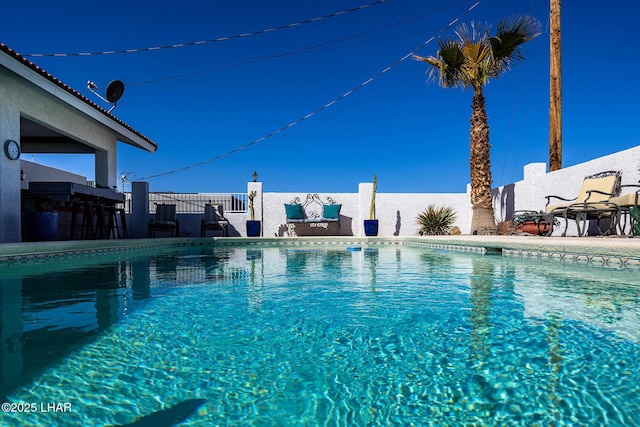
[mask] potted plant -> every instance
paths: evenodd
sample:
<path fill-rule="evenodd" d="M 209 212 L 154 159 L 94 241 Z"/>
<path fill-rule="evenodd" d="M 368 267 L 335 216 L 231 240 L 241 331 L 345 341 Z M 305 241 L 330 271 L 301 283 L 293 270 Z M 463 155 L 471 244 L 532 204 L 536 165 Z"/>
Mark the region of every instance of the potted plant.
<path fill-rule="evenodd" d="M 553 224 L 551 224 L 543 212 L 530 211 L 526 211 L 514 217 L 513 232 L 517 234 L 522 233 L 526 233 L 536 235 L 545 235 L 549 234 L 553 226 L 560 225 L 557 219 L 553 219 Z"/>
<path fill-rule="evenodd" d="M 31 241 L 44 241 L 55 240 L 57 236 L 59 224 L 59 218 L 58 213 L 54 211 L 55 203 L 49 195 L 33 194 L 31 198 L 34 202 L 34 212 L 28 212 L 26 218 L 29 237 Z"/>
<path fill-rule="evenodd" d="M 260 231 L 261 225 L 259 220 L 255 220 L 254 199 L 257 194 L 255 190 L 250 192 L 248 196 L 249 200 L 249 210 L 251 219 L 246 221 L 247 235 L 249 237 L 260 237 Z"/>
<path fill-rule="evenodd" d="M 364 231 L 366 236 L 377 236 L 378 232 L 378 221 L 375 217 L 375 202 L 377 187 L 377 177 L 378 176 L 374 175 L 373 182 L 373 186 L 371 200 L 369 220 L 364 220 Z"/>

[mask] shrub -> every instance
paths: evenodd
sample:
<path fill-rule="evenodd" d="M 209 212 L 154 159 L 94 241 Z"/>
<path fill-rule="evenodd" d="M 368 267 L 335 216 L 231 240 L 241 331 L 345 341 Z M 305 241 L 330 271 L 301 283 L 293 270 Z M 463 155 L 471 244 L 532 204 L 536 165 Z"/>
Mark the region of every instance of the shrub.
<path fill-rule="evenodd" d="M 456 216 L 455 211 L 450 207 L 440 207 L 436 208 L 435 205 L 429 205 L 426 210 L 420 213 L 416 219 L 416 223 L 419 227 L 418 232 L 419 235 L 445 235 L 449 234 L 453 226 Z"/>

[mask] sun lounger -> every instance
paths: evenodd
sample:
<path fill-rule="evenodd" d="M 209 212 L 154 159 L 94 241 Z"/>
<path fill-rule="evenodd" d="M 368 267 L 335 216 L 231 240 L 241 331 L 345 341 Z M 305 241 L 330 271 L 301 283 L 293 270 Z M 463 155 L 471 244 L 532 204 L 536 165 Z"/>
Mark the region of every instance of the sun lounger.
<path fill-rule="evenodd" d="M 583 236 L 588 230 L 588 221 L 595 220 L 598 234 L 609 234 L 615 231 L 619 214 L 619 207 L 610 200 L 619 195 L 621 187 L 621 171 L 606 171 L 585 177 L 577 196 L 573 200 L 554 195 L 546 196 L 547 204 L 545 209 L 546 221 L 552 224 L 556 218 L 563 218 L 565 222 L 565 228 L 561 236 L 566 236 L 569 220 L 576 220 L 578 235 Z M 601 224 L 605 219 L 608 224 L 607 228 L 603 230 Z M 560 203 L 551 203 L 553 199 L 560 201 Z"/>

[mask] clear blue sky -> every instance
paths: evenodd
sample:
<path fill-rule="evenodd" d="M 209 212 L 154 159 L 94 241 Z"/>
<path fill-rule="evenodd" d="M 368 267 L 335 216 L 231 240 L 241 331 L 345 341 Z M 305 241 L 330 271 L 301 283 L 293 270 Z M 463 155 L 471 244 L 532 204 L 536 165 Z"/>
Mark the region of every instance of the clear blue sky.
<path fill-rule="evenodd" d="M 172 171 L 224 154 L 262 138 L 315 111 L 393 65 L 389 71 L 328 108 L 262 142 L 196 168 L 148 180 L 152 191 L 199 192 L 241 192 L 255 169 L 267 191 L 322 192 L 355 192 L 359 182 L 370 182 L 377 173 L 380 192 L 464 192 L 469 179 L 469 125 L 471 93 L 456 89 L 444 89 L 425 81 L 426 64 L 411 60 L 395 64 L 473 6 L 474 1 L 446 0 L 439 1 L 390 0 L 364 9 L 290 28 L 229 40 L 179 48 L 110 55 L 28 57 L 35 63 L 97 103 L 104 104 L 87 90 L 87 80 L 93 80 L 103 91 L 111 80 L 122 80 L 127 88 L 114 114 L 159 144 L 156 154 L 118 144 L 118 172 L 131 172 L 135 180 Z M 38 0 L 3 4 L 2 41 L 21 54 L 95 52 L 143 48 L 209 40 L 278 27 L 377 2 L 373 0 L 276 0 L 172 1 L 48 2 Z M 568 166 L 640 144 L 637 120 L 640 89 L 633 75 L 640 59 L 635 28 L 640 17 L 640 5 L 634 0 L 614 2 L 567 0 L 562 3 L 563 49 L 563 165 Z M 549 0 L 483 0 L 460 20 L 497 23 L 501 17 L 524 13 L 539 18 L 545 33 L 525 45 L 526 60 L 486 88 L 494 186 L 522 179 L 522 166 L 530 162 L 548 162 Z M 34 155 L 35 161 L 93 176 L 91 161 L 83 157 Z M 416 52 L 424 56 L 436 54 L 435 40 Z M 441 37 L 453 36 L 450 28 Z"/>

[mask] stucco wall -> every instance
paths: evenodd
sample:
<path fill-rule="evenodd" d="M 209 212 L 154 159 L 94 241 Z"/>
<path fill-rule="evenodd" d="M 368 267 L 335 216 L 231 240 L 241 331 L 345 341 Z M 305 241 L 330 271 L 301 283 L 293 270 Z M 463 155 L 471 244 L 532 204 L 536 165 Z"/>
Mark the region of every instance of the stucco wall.
<path fill-rule="evenodd" d="M 20 141 L 19 111 L 14 106 L 9 103 L 2 101 L 2 97 L 6 94 L 6 89 L 3 89 L 3 82 L 0 78 L 0 146 L 0 190 L 0 242 L 19 242 L 21 238 L 20 181 L 20 162 L 8 159 L 4 153 L 4 145 L 6 140 L 10 140 Z"/>
<path fill-rule="evenodd" d="M 379 220 L 379 235 L 392 236 L 415 236 L 417 231 L 415 223 L 417 215 L 425 209 L 430 203 L 439 206 L 449 206 L 455 209 L 457 214 L 456 225 L 461 228 L 463 233 L 468 233 L 470 221 L 468 203 L 468 197 L 466 193 L 454 194 L 431 194 L 401 193 L 397 194 L 377 193 L 375 218 Z M 342 204 L 340 215 L 340 235 L 364 236 L 363 219 L 369 219 L 370 201 L 370 186 L 361 185 L 362 193 L 317 193 L 323 201 L 329 196 L 337 203 Z M 286 218 L 284 204 L 290 203 L 298 196 L 303 202 L 306 197 L 306 193 L 264 193 L 264 236 L 287 236 Z"/>
<path fill-rule="evenodd" d="M 0 142 L 3 146 L 6 140 L 10 139 L 21 142 L 20 119 L 24 118 L 49 128 L 62 135 L 68 136 L 94 149 L 96 153 L 95 170 L 96 184 L 110 188 L 117 184 L 116 159 L 116 134 L 110 131 L 103 125 L 72 108 L 53 95 L 0 66 Z M 8 160 L 2 153 L 0 160 L 0 243 L 17 242 L 21 241 L 21 216 L 20 195 L 21 183 L 20 178 L 21 162 Z M 56 142 L 47 146 L 55 150 Z"/>
<path fill-rule="evenodd" d="M 494 204 L 497 220 L 511 219 L 514 210 L 544 210 L 547 195 L 555 195 L 567 198 L 572 198 L 576 197 L 585 177 L 597 173 L 610 170 L 622 172 L 622 185 L 638 184 L 640 177 L 638 169 L 640 165 L 640 146 L 635 147 L 549 173 L 545 173 L 546 163 L 535 163 L 525 166 L 524 179 L 513 184 L 494 189 Z M 573 236 L 578 235 L 574 226 L 571 222 L 567 235 Z M 635 192 L 636 189 L 622 188 L 622 194 Z M 560 229 L 555 229 L 554 235 L 560 234 Z"/>
<path fill-rule="evenodd" d="M 637 184 L 640 179 L 638 168 L 640 161 L 640 146 L 546 174 L 546 163 L 532 163 L 525 166 L 523 180 L 494 189 L 493 194 L 496 222 L 510 220 L 515 210 L 544 210 L 546 201 L 545 196 L 556 195 L 571 199 L 576 196 L 585 176 L 608 170 L 622 170 L 622 184 Z M 375 216 L 379 221 L 379 236 L 415 236 L 417 229 L 415 222 L 417 215 L 429 205 L 453 207 L 457 216 L 455 223 L 463 234 L 470 234 L 471 213 L 469 185 L 465 193 L 377 193 Z M 259 182 L 250 182 L 247 186 L 248 193 L 255 190 L 257 194 L 254 200 L 255 219 L 262 221 L 262 234 L 267 237 L 287 236 L 287 231 L 284 204 L 290 203 L 297 198 L 304 202 L 307 193 L 279 192 L 262 192 L 269 185 Z M 369 217 L 372 183 L 359 183 L 355 193 L 317 193 L 321 200 L 331 197 L 337 203 L 342 204 L 340 235 L 363 236 L 363 220 Z M 246 236 L 245 221 L 250 218 L 248 213 L 225 213 L 230 222 L 229 236 Z M 181 216 L 181 235 L 199 236 L 199 222 L 202 216 L 193 214 Z M 575 227 L 570 225 L 568 235 L 576 235 Z M 557 235 L 564 229 L 564 224 L 553 233 Z M 634 189 L 623 189 L 623 193 L 636 191 Z"/>
<path fill-rule="evenodd" d="M 67 135 L 91 148 L 96 150 L 95 176 L 97 184 L 110 188 L 117 184 L 117 176 L 115 160 L 116 152 L 116 135 L 108 130 L 98 122 L 86 116 L 82 115 L 52 95 L 36 88 L 35 86 L 22 80 L 7 72 L 0 71 L 0 102 L 10 105 L 12 110 L 19 112 L 18 117 L 24 117 L 34 122 L 39 123 L 63 135 Z M 19 129 L 19 120 L 17 124 Z"/>
<path fill-rule="evenodd" d="M 291 203 L 297 196 L 303 203 L 307 197 L 307 193 L 264 193 L 263 206 L 263 235 L 268 237 L 281 236 L 287 236 L 286 216 L 284 205 Z M 336 203 L 341 204 L 340 218 L 340 235 L 356 235 L 352 231 L 355 221 L 359 215 L 357 193 L 317 193 L 321 201 L 326 202 L 327 197 L 331 197 Z"/>
<path fill-rule="evenodd" d="M 546 163 L 532 163 L 524 166 L 524 180 L 494 189 L 493 196 L 496 222 L 512 219 L 514 210 L 544 210 L 547 195 L 556 195 L 567 198 L 575 198 L 585 176 L 608 170 L 622 171 L 622 184 L 638 184 L 640 177 L 638 169 L 640 164 L 640 145 L 623 151 L 549 173 L 546 172 Z M 415 222 L 417 215 L 429 205 L 448 206 L 455 210 L 457 217 L 455 224 L 463 234 L 471 233 L 470 227 L 472 212 L 468 187 L 466 193 L 377 193 L 375 217 L 379 220 L 379 236 L 415 236 L 417 229 Z M 318 193 L 322 197 L 331 196 L 338 203 L 342 203 L 341 219 L 344 223 L 341 227 L 341 235 L 363 236 L 363 220 L 369 218 L 369 212 L 372 183 L 360 183 L 356 193 Z M 306 193 L 274 193 L 264 192 L 263 197 L 263 218 L 264 236 L 282 236 L 286 219 L 283 203 L 290 203 L 296 196 L 304 200 Z M 577 235 L 575 227 L 571 223 L 567 235 Z M 558 235 L 564 227 L 556 228 L 554 235 Z M 636 191 L 634 189 L 623 189 L 623 193 Z"/>
<path fill-rule="evenodd" d="M 20 163 L 21 170 L 25 172 L 25 180 L 21 181 L 21 189 L 29 189 L 29 182 L 39 182 L 43 181 L 48 182 L 54 182 L 58 181 L 63 182 L 71 182 L 84 185 L 87 185 L 87 179 L 83 176 L 29 161 L 21 160 Z"/>

